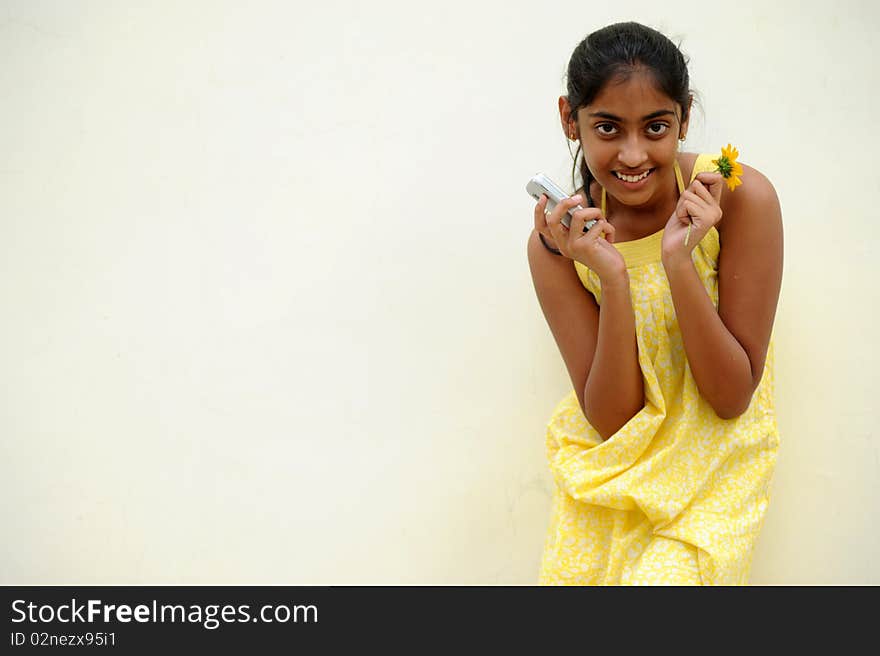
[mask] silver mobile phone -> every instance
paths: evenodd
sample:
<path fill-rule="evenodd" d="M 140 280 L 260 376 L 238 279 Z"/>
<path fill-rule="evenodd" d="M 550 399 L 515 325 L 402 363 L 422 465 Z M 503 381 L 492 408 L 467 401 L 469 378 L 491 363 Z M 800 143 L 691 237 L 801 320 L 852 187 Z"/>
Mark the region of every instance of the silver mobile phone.
<path fill-rule="evenodd" d="M 548 198 L 546 209 L 552 211 L 556 205 L 569 196 L 556 184 L 547 176 L 542 173 L 538 173 L 530 179 L 526 186 L 526 190 L 534 199 L 539 201 L 542 194 L 546 195 Z M 573 210 L 584 209 L 581 205 L 578 205 L 571 209 L 562 217 L 561 222 L 569 229 Z M 584 228 L 584 232 L 588 231 L 596 222 L 596 220 L 591 220 L 586 222 Z"/>

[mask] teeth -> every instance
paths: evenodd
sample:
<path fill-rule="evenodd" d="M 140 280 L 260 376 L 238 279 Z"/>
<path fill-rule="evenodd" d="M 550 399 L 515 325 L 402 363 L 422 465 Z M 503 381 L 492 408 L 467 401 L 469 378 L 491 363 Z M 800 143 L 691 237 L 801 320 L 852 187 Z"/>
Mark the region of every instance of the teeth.
<path fill-rule="evenodd" d="M 649 170 L 638 176 L 631 176 L 625 175 L 615 172 L 615 175 L 619 178 L 625 181 L 632 182 L 637 182 L 645 178 L 651 172 Z"/>

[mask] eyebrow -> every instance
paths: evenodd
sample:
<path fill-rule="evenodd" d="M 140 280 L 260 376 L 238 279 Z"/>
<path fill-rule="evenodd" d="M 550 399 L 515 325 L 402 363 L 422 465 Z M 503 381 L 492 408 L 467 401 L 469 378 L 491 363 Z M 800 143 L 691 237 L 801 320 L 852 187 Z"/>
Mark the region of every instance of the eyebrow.
<path fill-rule="evenodd" d="M 672 110 L 658 110 L 642 117 L 641 121 L 645 121 L 667 115 L 677 115 Z M 618 122 L 625 122 L 622 118 L 606 112 L 596 112 L 588 114 L 591 117 L 597 117 L 604 118 Z"/>

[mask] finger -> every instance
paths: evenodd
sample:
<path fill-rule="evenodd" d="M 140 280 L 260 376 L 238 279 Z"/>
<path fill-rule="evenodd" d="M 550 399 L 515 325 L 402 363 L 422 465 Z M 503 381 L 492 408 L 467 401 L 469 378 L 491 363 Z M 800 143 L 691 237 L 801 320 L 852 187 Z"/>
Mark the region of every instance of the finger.
<path fill-rule="evenodd" d="M 703 213 L 703 207 L 694 202 L 690 200 L 684 200 L 684 206 L 690 218 L 697 220 L 700 220 Z"/>
<path fill-rule="evenodd" d="M 535 207 L 534 212 L 535 229 L 539 232 L 543 232 L 547 229 L 546 220 L 546 211 L 547 197 L 543 193 Z"/>
<path fill-rule="evenodd" d="M 571 228 L 567 236 L 567 245 L 570 250 L 575 242 L 576 241 L 584 236 L 584 226 L 587 220 L 585 214 L 587 210 L 578 210 L 572 212 L 572 216 L 570 228 Z"/>
<path fill-rule="evenodd" d="M 683 225 L 687 225 L 693 223 L 694 219 L 705 214 L 705 210 L 703 206 L 703 201 L 693 194 L 688 194 L 688 192 L 684 192 L 679 199 L 675 214 L 678 219 Z"/>
<path fill-rule="evenodd" d="M 724 179 L 720 172 L 702 172 L 695 176 L 695 180 L 699 181 L 707 186 L 714 184 L 720 184 Z"/>
<path fill-rule="evenodd" d="M 603 218 L 600 208 L 580 208 L 582 209 L 572 210 L 572 217 L 573 215 L 571 230 L 578 235 L 585 231 L 584 228 L 587 223 Z"/>
<path fill-rule="evenodd" d="M 597 222 L 597 226 L 601 222 L 601 228 L 604 235 L 605 239 L 608 243 L 614 243 L 615 239 L 614 235 L 615 233 L 615 228 L 604 218 Z"/>
<path fill-rule="evenodd" d="M 572 220 L 572 228 L 569 234 L 569 240 L 568 245 L 570 250 L 578 240 L 588 240 L 580 243 L 588 243 L 595 240 L 603 234 L 601 224 L 603 220 L 600 211 L 594 208 L 577 211 Z M 588 229 L 587 224 L 591 224 Z"/>
<path fill-rule="evenodd" d="M 561 245 L 567 244 L 567 235 L 568 229 L 561 223 L 561 219 L 565 211 L 565 207 L 560 202 L 549 213 L 545 215 L 545 219 L 547 234 L 556 244 L 557 248 L 561 248 Z"/>
<path fill-rule="evenodd" d="M 551 211 L 547 207 L 549 200 L 546 195 L 542 194 L 538 204 L 536 205 L 535 212 L 535 223 L 536 229 L 546 237 L 551 238 L 552 236 L 547 223 L 547 218 Z"/>
<path fill-rule="evenodd" d="M 681 198 L 684 200 L 690 201 L 697 204 L 699 206 L 707 206 L 713 204 L 714 202 L 711 196 L 710 196 L 708 201 L 693 191 L 687 190 L 681 194 Z M 707 193 L 705 189 L 704 187 L 703 191 Z"/>
<path fill-rule="evenodd" d="M 611 240 L 613 241 L 614 228 L 601 215 L 601 211 L 595 208 L 590 208 L 576 212 L 572 222 L 572 229 L 570 235 L 570 245 L 577 239 L 584 238 L 592 242 L 597 240 L 604 236 L 606 237 L 611 236 Z M 584 226 L 591 221 L 596 221 L 586 232 L 584 236 Z"/>
<path fill-rule="evenodd" d="M 686 206 L 686 202 L 693 202 L 693 197 L 688 195 L 689 192 L 687 190 L 681 194 L 675 209 L 675 215 L 680 221 L 686 224 L 691 223 L 691 217 Z"/>
<path fill-rule="evenodd" d="M 554 231 L 554 237 L 556 234 L 556 230 L 564 231 L 569 229 L 562 223 L 563 216 L 567 213 L 569 209 L 575 207 L 581 203 L 583 199 L 580 195 L 576 195 L 564 199 L 560 201 L 547 217 L 547 223 L 550 229 Z"/>
<path fill-rule="evenodd" d="M 722 217 L 722 211 L 718 203 L 713 196 L 709 195 L 708 201 L 702 196 L 710 193 L 701 185 L 701 194 L 688 191 L 683 192 L 680 201 L 692 203 L 689 209 L 686 210 L 690 217 L 695 218 L 699 217 L 701 224 L 714 225 Z"/>
<path fill-rule="evenodd" d="M 699 196 L 693 188 L 689 188 L 682 192 L 681 197 L 686 199 L 697 200 L 700 198 Z"/>
<path fill-rule="evenodd" d="M 705 172 L 697 175 L 694 181 L 699 181 L 706 186 L 711 195 L 715 198 L 716 202 L 720 202 L 721 197 L 724 184 L 724 178 L 719 172 Z"/>
<path fill-rule="evenodd" d="M 717 200 L 707 187 L 698 180 L 694 180 L 693 182 L 691 191 L 704 201 L 710 205 L 717 204 Z"/>
<path fill-rule="evenodd" d="M 587 234 L 595 241 L 602 239 L 602 240 L 614 244 L 614 226 L 609 223 L 607 219 L 603 218 L 600 218 Z"/>

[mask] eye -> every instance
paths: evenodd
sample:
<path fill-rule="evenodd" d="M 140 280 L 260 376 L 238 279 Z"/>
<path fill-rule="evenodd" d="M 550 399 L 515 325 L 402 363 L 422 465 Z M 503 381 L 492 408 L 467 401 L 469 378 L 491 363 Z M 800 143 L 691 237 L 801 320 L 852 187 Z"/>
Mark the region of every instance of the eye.
<path fill-rule="evenodd" d="M 602 123 L 595 126 L 598 133 L 603 136 L 609 136 L 615 134 L 616 128 L 613 124 L 609 123 Z"/>
<path fill-rule="evenodd" d="M 654 136 L 658 136 L 662 135 L 666 133 L 669 127 L 667 124 L 658 122 L 656 122 L 649 125 L 648 131 L 650 135 Z"/>

